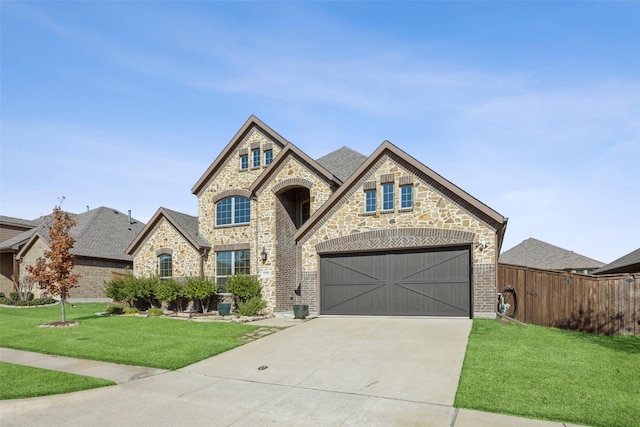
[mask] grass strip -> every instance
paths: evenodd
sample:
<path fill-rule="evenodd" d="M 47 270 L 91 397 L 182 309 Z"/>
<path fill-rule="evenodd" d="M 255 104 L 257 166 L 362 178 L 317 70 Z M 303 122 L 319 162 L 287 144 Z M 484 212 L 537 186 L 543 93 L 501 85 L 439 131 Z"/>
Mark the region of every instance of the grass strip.
<path fill-rule="evenodd" d="M 530 325 L 526 327 L 478 318 L 473 323 L 454 405 L 458 407 L 519 416 L 595 426 L 628 427 L 640 426 L 640 336 L 602 336 Z"/>
<path fill-rule="evenodd" d="M 39 324 L 60 319 L 60 310 L 59 306 L 20 309 L 16 308 L 0 308 L 0 323 L 2 330 L 0 337 L 0 346 L 15 349 L 101 361 L 174 370 L 229 350 L 244 344 L 238 337 L 259 327 L 225 322 L 191 322 L 162 318 L 121 316 L 99 317 L 94 314 L 104 310 L 105 304 L 86 303 L 67 308 L 67 320 L 76 320 L 80 325 L 72 328 L 38 328 Z"/>
<path fill-rule="evenodd" d="M 2 400 L 26 398 L 66 393 L 114 385 L 117 383 L 109 380 L 67 373 L 32 367 L 2 362 L 0 362 L 0 399 Z"/>

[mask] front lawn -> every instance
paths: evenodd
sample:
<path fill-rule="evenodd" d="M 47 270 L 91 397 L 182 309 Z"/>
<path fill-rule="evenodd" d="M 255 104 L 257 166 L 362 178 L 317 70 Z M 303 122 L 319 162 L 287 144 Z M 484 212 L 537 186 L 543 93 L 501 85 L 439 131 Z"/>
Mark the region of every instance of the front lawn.
<path fill-rule="evenodd" d="M 32 367 L 0 362 L 0 400 L 13 399 L 18 399 L 66 393 L 113 385 L 116 383 L 109 380 L 67 373 Z"/>
<path fill-rule="evenodd" d="M 631 427 L 640 425 L 640 336 L 602 336 L 530 325 L 526 327 L 480 319 L 474 321 L 470 336 L 454 405 L 458 407 L 490 412 L 594 426 Z"/>
<path fill-rule="evenodd" d="M 236 338 L 258 327 L 249 325 L 220 322 L 191 322 L 163 318 L 118 316 L 101 318 L 94 313 L 104 311 L 106 304 L 86 303 L 66 308 L 67 320 L 76 320 L 80 325 L 72 328 L 38 328 L 39 324 L 60 319 L 60 306 L 33 308 L 0 308 L 0 346 L 15 349 L 87 359 L 174 370 L 239 346 L 244 344 Z"/>

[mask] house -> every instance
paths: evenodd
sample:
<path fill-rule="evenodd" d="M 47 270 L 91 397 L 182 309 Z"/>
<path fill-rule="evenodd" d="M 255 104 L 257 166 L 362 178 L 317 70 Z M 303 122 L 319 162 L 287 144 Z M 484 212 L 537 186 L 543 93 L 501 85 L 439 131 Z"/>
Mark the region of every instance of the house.
<path fill-rule="evenodd" d="M 198 200 L 198 217 L 191 216 L 161 207 L 127 249 L 133 257 L 135 274 L 179 278 L 199 275 L 214 278 L 223 291 L 228 275 L 243 273 L 257 276 L 261 281 L 262 295 L 271 311 L 279 315 L 290 315 L 294 303 L 308 304 L 311 313 L 347 315 L 409 315 L 474 317 L 495 315 L 497 260 L 507 223 L 507 219 L 386 140 L 368 157 L 346 147 L 315 160 L 252 115 L 239 130 L 192 188 Z"/>
<path fill-rule="evenodd" d="M 0 215 L 0 246 L 4 242 L 36 227 L 41 223 L 41 219 L 33 220 L 28 220 Z M 18 265 L 14 266 L 14 249 L 8 248 L 4 250 L 0 249 L 0 291 L 7 295 L 14 290 L 13 281 L 13 271 Z"/>
<path fill-rule="evenodd" d="M 133 258 L 124 251 L 134 238 L 143 228 L 144 224 L 112 208 L 101 207 L 79 214 L 70 214 L 78 222 L 69 232 L 75 240 L 71 253 L 75 255 L 75 265 L 73 273 L 80 275 L 77 288 L 72 289 L 69 296 L 73 299 L 84 299 L 105 298 L 103 289 L 105 281 L 110 280 L 113 272 L 124 273 L 126 268 L 133 269 Z M 2 278 L 3 282 L 3 292 L 7 293 L 14 290 L 13 278 L 19 283 L 26 281 L 28 276 L 27 265 L 35 265 L 36 259 L 43 256 L 48 247 L 48 232 L 51 216 L 39 218 L 37 227 L 29 229 L 0 243 L 0 252 L 3 258 Z M 5 269 L 5 257 L 10 259 Z"/>
<path fill-rule="evenodd" d="M 640 248 L 635 250 L 594 271 L 591 273 L 597 275 L 608 274 L 640 273 Z"/>
<path fill-rule="evenodd" d="M 533 238 L 529 238 L 501 254 L 499 258 L 500 263 L 534 268 L 548 270 L 557 270 L 582 274 L 590 274 L 604 265 L 604 263 L 576 253 Z"/>

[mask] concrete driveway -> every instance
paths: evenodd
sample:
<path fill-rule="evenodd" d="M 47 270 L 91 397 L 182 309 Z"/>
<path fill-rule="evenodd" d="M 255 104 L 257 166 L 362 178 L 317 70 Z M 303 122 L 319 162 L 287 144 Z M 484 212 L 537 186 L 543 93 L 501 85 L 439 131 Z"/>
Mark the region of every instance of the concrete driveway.
<path fill-rule="evenodd" d="M 284 330 L 223 354 L 181 369 L 111 387 L 58 396 L 1 402 L 2 427 L 33 425 L 63 426 L 78 425 L 105 426 L 118 424 L 155 426 L 162 425 L 262 426 L 268 424 L 294 426 L 334 425 L 349 426 L 396 425 L 451 426 L 457 413 L 452 406 L 472 321 L 465 319 L 359 318 L 319 318 Z"/>

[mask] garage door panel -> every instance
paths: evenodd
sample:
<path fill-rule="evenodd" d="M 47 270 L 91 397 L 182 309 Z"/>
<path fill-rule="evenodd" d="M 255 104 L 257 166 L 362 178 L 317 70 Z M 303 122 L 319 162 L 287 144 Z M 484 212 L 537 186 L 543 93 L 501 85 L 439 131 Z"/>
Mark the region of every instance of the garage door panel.
<path fill-rule="evenodd" d="M 395 290 L 392 292 L 394 296 L 391 302 L 393 305 L 391 311 L 399 315 L 424 315 L 426 314 L 438 316 L 465 316 L 468 314 L 469 300 L 468 295 L 469 291 L 468 287 L 468 283 L 453 283 L 453 288 L 451 283 L 445 284 L 395 284 Z"/>
<path fill-rule="evenodd" d="M 321 314 L 398 315 L 470 316 L 470 291 L 469 252 L 468 248 L 364 254 L 334 255 L 321 257 Z"/>

